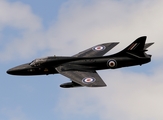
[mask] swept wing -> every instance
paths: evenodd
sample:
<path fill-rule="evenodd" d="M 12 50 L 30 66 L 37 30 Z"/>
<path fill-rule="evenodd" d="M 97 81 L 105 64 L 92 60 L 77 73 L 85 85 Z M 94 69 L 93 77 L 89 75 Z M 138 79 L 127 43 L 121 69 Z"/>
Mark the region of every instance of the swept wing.
<path fill-rule="evenodd" d="M 74 82 L 83 86 L 90 87 L 101 87 L 106 86 L 106 85 L 102 79 L 101 78 L 96 71 L 88 71 L 90 72 L 86 71 L 88 72 L 80 71 L 62 71 L 62 69 L 66 68 L 63 66 L 59 66 L 61 67 L 57 67 L 56 70 L 61 74 L 69 78 Z"/>
<path fill-rule="evenodd" d="M 109 51 L 119 43 L 120 42 L 114 42 L 112 43 L 106 43 L 97 45 L 88 49 L 78 53 L 79 54 L 77 54 L 72 57 L 98 57 L 102 56 Z"/>

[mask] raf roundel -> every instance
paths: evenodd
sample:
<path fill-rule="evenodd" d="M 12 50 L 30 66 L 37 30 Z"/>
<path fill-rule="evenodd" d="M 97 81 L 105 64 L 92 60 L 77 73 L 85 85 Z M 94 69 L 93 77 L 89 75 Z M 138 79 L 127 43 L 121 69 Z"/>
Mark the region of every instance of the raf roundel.
<path fill-rule="evenodd" d="M 108 66 L 112 68 L 116 67 L 117 63 L 115 60 L 109 60 L 107 64 L 108 64 Z"/>
<path fill-rule="evenodd" d="M 87 77 L 89 78 L 85 78 L 81 81 L 86 84 L 87 84 L 95 82 L 96 79 L 95 78 Z"/>
<path fill-rule="evenodd" d="M 99 46 L 97 46 L 93 48 L 92 49 L 96 51 L 100 51 L 105 50 L 106 47 L 101 45 Z"/>

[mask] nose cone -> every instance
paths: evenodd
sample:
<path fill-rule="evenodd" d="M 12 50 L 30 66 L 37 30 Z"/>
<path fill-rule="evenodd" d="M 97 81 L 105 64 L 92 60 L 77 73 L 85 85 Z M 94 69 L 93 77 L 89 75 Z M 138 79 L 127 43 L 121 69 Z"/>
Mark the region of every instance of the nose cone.
<path fill-rule="evenodd" d="M 14 71 L 13 67 L 12 69 L 7 70 L 7 73 L 12 75 Z"/>
<path fill-rule="evenodd" d="M 29 68 L 30 68 L 30 65 L 28 64 L 22 64 L 24 65 L 17 66 L 8 70 L 7 71 L 8 74 L 13 75 L 23 75 L 25 71 Z"/>

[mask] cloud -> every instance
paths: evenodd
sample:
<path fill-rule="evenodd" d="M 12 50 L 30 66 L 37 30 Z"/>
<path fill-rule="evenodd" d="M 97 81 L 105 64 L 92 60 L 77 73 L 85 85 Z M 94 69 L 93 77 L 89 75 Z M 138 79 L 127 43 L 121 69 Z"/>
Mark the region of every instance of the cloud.
<path fill-rule="evenodd" d="M 62 113 L 63 116 L 59 116 L 64 119 L 70 119 L 74 118 L 78 116 L 84 116 L 89 118 L 90 116 L 94 115 L 98 117 L 103 120 L 113 119 L 117 120 L 121 119 L 130 120 L 130 119 L 135 120 L 140 119 L 138 120 L 151 119 L 163 119 L 162 110 L 163 106 L 162 102 L 163 98 L 162 93 L 163 88 L 162 73 L 161 75 L 162 70 L 155 71 L 153 75 L 139 74 L 141 73 L 126 72 L 119 70 L 108 70 L 99 73 L 108 85 L 106 88 L 87 88 L 69 89 L 65 89 L 61 95 L 58 106 L 55 108 L 57 112 Z"/>
<path fill-rule="evenodd" d="M 11 3 L 4 0 L 1 0 L 0 3 L 0 28 L 2 29 L 3 27 L 10 26 L 14 27 L 18 29 L 25 29 L 33 31 L 36 30 L 40 30 L 42 26 L 41 23 L 40 18 L 39 18 L 35 15 L 33 14 L 30 6 L 28 5 L 26 5 L 20 2 L 15 2 Z"/>
<path fill-rule="evenodd" d="M 158 58 L 162 57 L 162 54 L 158 54 L 161 49 L 162 39 L 161 41 L 162 35 L 162 15 L 160 11 L 162 11 L 161 5 L 162 3 L 161 1 L 153 2 L 144 0 L 137 3 L 129 4 L 125 2 L 117 1 L 108 1 L 104 0 L 102 1 L 95 1 L 87 5 L 85 2 L 79 2 L 70 1 L 64 4 L 61 9 L 59 14 L 58 21 L 50 28 L 48 37 L 56 39 L 54 41 L 50 40 L 52 44 L 49 46 L 55 47 L 51 45 L 53 45 L 56 43 L 67 48 L 71 52 L 73 52 L 67 43 L 71 43 L 71 45 L 75 49 L 79 51 L 83 49 L 102 42 L 107 42 L 118 41 L 122 43 L 117 47 L 117 51 L 122 48 L 129 44 L 138 37 L 144 35 L 148 35 L 148 42 L 155 42 L 154 48 L 151 48 L 152 53 Z"/>
<path fill-rule="evenodd" d="M 162 76 L 157 70 L 155 74 L 154 72 L 154 75 L 150 75 L 140 74 L 129 72 L 111 72 L 112 78 L 108 84 L 110 88 L 107 88 L 107 92 L 101 91 L 98 92 L 101 93 L 108 93 L 108 95 L 100 95 L 102 94 L 97 95 L 98 91 L 96 91 L 97 100 L 98 99 L 99 99 L 103 106 L 106 105 L 104 108 L 107 110 L 101 112 L 101 116 L 105 118 L 106 119 L 110 118 L 115 119 L 131 119 L 135 120 L 138 119 L 142 120 L 147 119 L 161 119 L 163 118 L 161 110 L 163 107 L 162 101 L 163 99 L 162 93 L 161 93 L 163 85 L 162 78 L 161 80 Z M 106 81 L 108 75 L 105 75 L 105 79 Z"/>
<path fill-rule="evenodd" d="M 80 51 L 87 48 L 103 42 L 113 42 L 117 41 L 121 42 L 112 52 L 116 52 L 125 47 L 138 37 L 144 35 L 148 36 L 147 42 L 155 42 L 154 46 L 150 48 L 150 51 L 157 59 L 162 57 L 163 55 L 158 52 L 162 49 L 162 34 L 161 32 L 163 28 L 162 25 L 162 21 L 163 17 L 161 12 L 163 8 L 160 6 L 163 4 L 162 1 L 149 1 L 145 0 L 136 2 L 120 1 L 108 1 L 104 0 L 100 1 L 94 1 L 90 0 L 89 2 L 85 1 L 80 1 L 76 2 L 72 0 L 70 0 L 62 4 L 58 14 L 58 18 L 48 29 L 44 29 L 42 21 L 39 16 L 35 15 L 29 5 L 24 4 L 20 2 L 16 2 L 10 3 L 5 1 L 1 1 L 0 24 L 1 31 L 3 31 L 7 26 L 12 27 L 17 30 L 20 35 L 9 39 L 7 43 L 3 44 L 0 54 L 5 60 L 17 59 L 30 58 L 37 55 L 39 52 L 39 56 L 46 55 L 51 55 L 55 54 L 60 55 L 71 55 L 76 54 L 76 51 Z M 2 44 L 6 39 L 2 40 Z M 11 35 L 9 33 L 4 35 Z M 46 53 L 42 51 L 46 51 Z"/>
<path fill-rule="evenodd" d="M 0 61 L 2 61 L 9 60 L 17 58 L 23 58 L 27 56 L 35 54 L 35 50 L 36 50 L 41 47 L 44 47 L 41 45 L 45 43 L 42 42 L 43 37 L 44 39 L 42 32 L 43 28 L 42 23 L 40 18 L 32 13 L 32 11 L 29 5 L 24 4 L 20 2 L 15 2 L 11 3 L 3 0 L 1 1 L 0 2 L 0 29 L 2 33 L 1 34 L 1 50 L 0 55 L 3 56 L 3 60 Z M 13 33 L 15 30 L 18 35 L 13 36 L 8 40 L 7 41 L 6 37 L 11 35 L 10 30 L 11 28 Z"/>
<path fill-rule="evenodd" d="M 163 1 L 149 1 L 145 0 L 136 2 L 114 1 L 108 1 L 104 0 L 102 1 L 94 1 L 87 5 L 83 2 L 77 3 L 79 2 L 70 1 L 64 4 L 61 8 L 57 24 L 54 24 L 49 30 L 49 34 L 50 38 L 56 38 L 56 40 L 60 39 L 59 44 L 64 46 L 66 48 L 70 50 L 65 52 L 69 54 L 78 51 L 82 50 L 82 46 L 86 48 L 91 46 L 102 42 L 115 41 L 120 41 L 119 47 L 112 51 L 118 51 L 122 49 L 132 42 L 133 40 L 142 35 L 148 35 L 147 42 L 156 42 L 150 49 L 149 53 L 152 53 L 154 61 L 159 61 L 163 56 L 160 52 L 162 48 L 162 21 L 162 13 L 161 15 Z M 94 89 L 89 88 L 67 89 L 63 91 L 58 103 L 58 105 L 55 109 L 55 113 L 62 113 L 63 116 L 59 116 L 63 119 L 70 119 L 80 116 L 84 116 L 89 118 L 90 116 L 94 115 L 101 119 L 107 120 L 112 119 L 119 120 L 117 119 L 133 120 L 140 119 L 138 120 L 151 119 L 163 119 L 162 110 L 163 106 L 162 102 L 163 98 L 162 93 L 163 88 L 162 75 L 162 69 L 160 69 L 163 65 L 160 64 L 161 67 L 156 66 L 151 68 L 151 74 L 145 73 L 136 73 L 123 70 L 125 69 L 115 70 L 109 70 L 105 72 L 101 72 L 100 74 L 107 84 L 108 86 L 105 88 L 92 88 Z M 69 45 L 70 42 L 72 47 L 73 45 L 73 50 L 69 49 Z M 50 32 L 52 31 L 56 31 L 57 35 Z M 66 38 L 67 43 L 63 43 Z M 140 70 L 143 66 L 139 68 Z"/>

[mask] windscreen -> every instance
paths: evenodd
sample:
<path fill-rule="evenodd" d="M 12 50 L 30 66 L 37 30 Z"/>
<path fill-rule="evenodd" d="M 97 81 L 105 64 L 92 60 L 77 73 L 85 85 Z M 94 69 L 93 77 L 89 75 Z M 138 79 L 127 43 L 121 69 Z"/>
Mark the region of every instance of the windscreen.
<path fill-rule="evenodd" d="M 39 58 L 34 60 L 29 64 L 32 66 L 36 66 L 34 67 L 39 66 L 43 63 L 47 61 L 47 57 L 45 58 Z"/>

